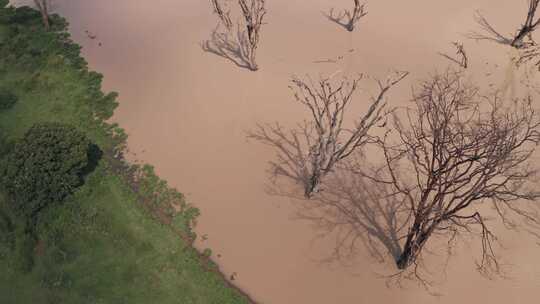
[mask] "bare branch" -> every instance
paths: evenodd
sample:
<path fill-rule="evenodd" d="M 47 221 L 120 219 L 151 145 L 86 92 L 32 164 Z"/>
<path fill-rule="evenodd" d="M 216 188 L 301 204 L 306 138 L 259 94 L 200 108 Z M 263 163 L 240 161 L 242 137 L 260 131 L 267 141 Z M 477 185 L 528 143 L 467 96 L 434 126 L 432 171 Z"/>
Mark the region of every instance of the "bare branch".
<path fill-rule="evenodd" d="M 512 37 L 506 37 L 498 32 L 487 20 L 481 13 L 477 12 L 475 16 L 476 22 L 478 23 L 485 33 L 481 33 L 473 32 L 468 35 L 470 39 L 481 40 L 490 40 L 502 44 L 511 46 L 517 49 L 522 49 L 530 47 L 536 44 L 532 38 L 532 34 L 536 29 L 540 23 L 540 18 L 535 20 L 535 16 L 540 0 L 529 0 L 529 5 L 525 22 L 516 32 Z"/>
<path fill-rule="evenodd" d="M 456 54 L 459 58 L 455 58 L 443 53 L 438 54 L 457 64 L 461 67 L 465 69 L 468 68 L 468 58 L 464 48 L 463 44 L 462 44 L 458 42 L 452 42 L 456 49 Z"/>
<path fill-rule="evenodd" d="M 244 18 L 244 22 L 238 22 L 237 32 L 233 32 L 233 25 L 230 16 L 230 12 L 224 10 L 218 0 L 211 0 L 214 8 L 214 12 L 219 16 L 221 22 L 226 28 L 225 32 L 219 31 L 219 24 L 212 33 L 211 39 L 203 42 L 201 46 L 204 51 L 212 53 L 234 62 L 237 66 L 255 71 L 259 69 L 256 61 L 256 52 L 259 41 L 260 30 L 263 23 L 263 19 L 266 13 L 265 6 L 265 0 L 239 0 L 239 4 Z M 249 6 L 246 1 L 251 1 Z"/>
<path fill-rule="evenodd" d="M 293 77 L 291 87 L 296 101 L 305 106 L 311 114 L 311 120 L 305 122 L 296 129 L 286 132 L 278 125 L 259 126 L 258 131 L 249 133 L 247 137 L 252 138 L 274 147 L 278 150 L 278 161 L 271 163 L 273 175 L 286 177 L 302 185 L 304 189 L 305 197 L 309 198 L 313 193 L 318 191 L 321 180 L 330 172 L 339 161 L 347 157 L 367 143 L 371 138 L 368 133 L 373 126 L 381 122 L 386 115 L 384 98 L 387 91 L 409 74 L 404 72 L 397 72 L 384 82 L 379 81 L 380 93 L 372 99 L 369 109 L 360 119 L 352 130 L 345 129 L 344 122 L 344 115 L 362 76 L 351 80 L 345 78 L 339 82 L 334 83 L 328 78 L 322 79 L 315 83 L 311 79 L 305 80 Z"/>
<path fill-rule="evenodd" d="M 246 2 L 248 0 L 239 0 L 239 4 L 241 8 L 245 20 L 245 24 L 247 31 L 247 35 L 245 34 L 242 38 L 243 41 L 240 44 L 246 57 L 249 58 L 249 68 L 254 71 L 258 69 L 255 59 L 256 59 L 256 50 L 258 46 L 260 30 L 263 23 L 263 19 L 266 13 L 265 4 L 265 0 L 250 0 L 252 5 L 248 6 Z"/>
<path fill-rule="evenodd" d="M 401 255 L 397 260 L 397 268 L 404 269 L 415 264 L 427 241 L 434 235 L 454 234 L 459 232 L 472 233 L 471 226 L 481 227 L 482 259 L 478 266 L 483 270 L 499 270 L 492 244 L 496 238 L 486 226 L 485 219 L 474 207 L 478 204 L 492 202 L 500 210 L 504 209 L 526 221 L 539 222 L 536 214 L 521 206 L 519 202 L 533 202 L 540 197 L 540 192 L 526 186 L 538 172 L 528 161 L 540 140 L 540 118 L 532 107 L 531 98 L 514 101 L 513 105 L 504 106 L 499 94 L 487 97 L 480 96 L 476 87 L 464 81 L 462 73 L 448 70 L 423 83 L 414 95 L 415 108 L 407 111 L 407 120 L 404 124 L 396 114 L 393 118 L 393 130 L 398 137 L 398 143 L 390 145 L 386 136 L 378 141 L 386 160 L 386 180 L 377 176 L 378 181 L 393 187 L 395 195 L 408 201 L 413 217 Z M 502 219 L 506 221 L 506 212 L 498 212 Z M 481 111 L 486 107 L 490 108 L 486 111 Z M 412 176 L 403 173 L 411 172 Z"/>
<path fill-rule="evenodd" d="M 329 13 L 325 15 L 329 20 L 336 23 L 351 32 L 355 29 L 355 26 L 358 21 L 368 13 L 365 10 L 365 4 L 361 4 L 359 0 L 354 0 L 354 6 L 353 11 L 345 10 L 341 13 L 334 15 L 334 9 L 332 8 Z"/>

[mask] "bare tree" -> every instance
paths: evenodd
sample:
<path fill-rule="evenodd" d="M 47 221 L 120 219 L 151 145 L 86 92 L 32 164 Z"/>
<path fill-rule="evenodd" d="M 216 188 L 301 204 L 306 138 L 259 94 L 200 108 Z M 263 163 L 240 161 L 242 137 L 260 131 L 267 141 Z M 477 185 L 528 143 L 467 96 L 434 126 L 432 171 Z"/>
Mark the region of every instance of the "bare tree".
<path fill-rule="evenodd" d="M 50 24 L 49 13 L 51 4 L 51 0 L 34 0 L 34 1 L 36 7 L 40 12 L 42 17 L 42 21 L 44 26 L 47 30 L 50 28 Z"/>
<path fill-rule="evenodd" d="M 218 0 L 211 0 L 214 8 L 214 12 L 219 16 L 220 22 L 227 28 L 224 32 L 219 30 L 219 23 L 212 33 L 211 39 L 203 42 L 201 46 L 204 51 L 212 53 L 227 59 L 239 66 L 254 71 L 258 70 L 258 66 L 256 62 L 256 51 L 258 46 L 261 27 L 263 23 L 263 19 L 266 13 L 265 6 L 265 0 L 252 0 L 249 6 L 245 0 L 239 0 L 239 4 L 244 18 L 244 22 L 238 22 L 236 33 L 233 30 L 233 25 L 231 20 L 229 11 L 225 11 Z"/>
<path fill-rule="evenodd" d="M 254 71 L 259 69 L 256 63 L 256 52 L 259 41 L 260 30 L 263 23 L 263 19 L 266 13 L 265 4 L 265 0 L 250 0 L 252 4 L 248 6 L 246 0 L 239 0 L 239 4 L 241 8 L 245 21 L 246 31 L 245 35 L 243 35 L 241 44 L 243 53 L 247 59 L 248 57 L 249 68 Z"/>
<path fill-rule="evenodd" d="M 468 58 L 464 48 L 463 44 L 462 44 L 458 42 L 452 42 L 452 43 L 456 49 L 456 55 L 459 57 L 455 58 L 443 53 L 438 54 L 457 64 L 461 67 L 465 69 L 468 68 Z"/>
<path fill-rule="evenodd" d="M 368 13 L 365 10 L 365 4 L 361 4 L 359 0 L 354 0 L 354 6 L 353 11 L 345 10 L 341 13 L 334 15 L 334 11 L 333 7 L 327 15 L 326 13 L 326 17 L 330 20 L 340 25 L 346 29 L 351 32 L 355 29 L 355 26 L 358 21 Z"/>
<path fill-rule="evenodd" d="M 354 128 L 350 130 L 345 128 L 343 119 L 347 108 L 362 76 L 351 80 L 345 79 L 338 83 L 334 83 L 328 78 L 322 79 L 316 83 L 310 80 L 306 81 L 293 77 L 291 88 L 294 92 L 295 100 L 308 108 L 312 119 L 304 122 L 289 132 L 285 131 L 279 124 L 273 125 L 259 125 L 257 131 L 249 133 L 247 137 L 252 138 L 274 147 L 278 150 L 278 162 L 271 162 L 273 177 L 286 177 L 302 185 L 305 197 L 309 198 L 316 192 L 322 179 L 332 170 L 336 163 L 350 155 L 369 141 L 371 137 L 367 134 L 371 128 L 385 118 L 385 95 L 390 88 L 395 85 L 409 74 L 405 72 L 397 72 L 384 82 L 378 80 L 379 94 L 371 100 L 371 104 L 367 112 L 355 123 Z"/>
<path fill-rule="evenodd" d="M 482 258 L 478 265 L 480 270 L 498 270 L 499 266 L 492 245 L 496 238 L 486 223 L 486 219 L 476 207 L 490 202 L 504 223 L 510 223 L 512 213 L 527 222 L 537 222 L 534 202 L 540 196 L 540 192 L 528 187 L 537 172 L 528 162 L 540 139 L 540 119 L 531 105 L 531 97 L 516 101 L 508 107 L 503 104 L 499 94 L 487 97 L 480 96 L 477 88 L 463 80 L 463 73 L 448 70 L 423 83 L 413 99 L 415 108 L 407 110 L 405 124 L 394 114 L 392 130 L 399 140 L 395 144 L 389 143 L 390 133 L 378 141 L 385 158 L 385 178 L 372 177 L 372 180 L 392 186 L 394 195 L 406 201 L 412 213 L 412 218 L 401 254 L 395 262 L 400 270 L 416 264 L 425 245 L 432 236 L 438 234 L 448 235 L 451 240 L 461 233 L 479 233 L 482 245 Z"/>
<path fill-rule="evenodd" d="M 218 15 L 219 18 L 222 23 L 226 28 L 229 32 L 232 28 L 233 24 L 230 17 L 230 11 L 225 11 L 221 5 L 219 0 L 211 0 L 212 4 L 214 8 L 214 12 Z"/>
<path fill-rule="evenodd" d="M 506 37 L 498 32 L 487 20 L 481 13 L 477 12 L 475 16 L 477 22 L 486 33 L 484 34 L 474 32 L 468 35 L 471 38 L 477 40 L 491 40 L 502 44 L 509 45 L 517 49 L 521 49 L 529 47 L 535 44 L 532 35 L 540 23 L 540 18 L 535 20 L 535 16 L 540 0 L 529 0 L 529 5 L 527 15 L 525 22 L 516 32 L 512 37 Z"/>

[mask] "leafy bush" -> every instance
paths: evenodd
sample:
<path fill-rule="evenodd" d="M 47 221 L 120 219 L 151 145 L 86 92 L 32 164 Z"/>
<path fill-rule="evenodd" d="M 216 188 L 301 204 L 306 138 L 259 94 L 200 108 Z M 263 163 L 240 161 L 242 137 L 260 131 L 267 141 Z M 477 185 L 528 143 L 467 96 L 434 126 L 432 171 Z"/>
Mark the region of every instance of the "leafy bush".
<path fill-rule="evenodd" d="M 83 184 L 83 175 L 88 172 L 96 155 L 96 150 L 84 134 L 68 125 L 57 123 L 43 123 L 34 125 L 25 135 L 22 139 L 17 142 L 10 153 L 5 157 L 0 166 L 0 176 L 2 183 L 12 202 L 16 211 L 24 215 L 33 215 L 41 209 L 51 203 L 61 202 L 77 188 Z"/>
<path fill-rule="evenodd" d="M 5 90 L 1 89 L 0 90 L 0 111 L 2 110 L 6 110 L 12 108 L 17 101 L 17 97 L 13 94 Z"/>

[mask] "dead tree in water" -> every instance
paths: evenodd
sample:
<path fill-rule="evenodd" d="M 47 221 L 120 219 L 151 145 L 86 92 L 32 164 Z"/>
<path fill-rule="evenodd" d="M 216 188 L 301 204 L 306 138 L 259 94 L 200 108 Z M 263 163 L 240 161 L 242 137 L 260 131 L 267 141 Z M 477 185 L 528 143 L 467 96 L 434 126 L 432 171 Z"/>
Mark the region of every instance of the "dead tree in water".
<path fill-rule="evenodd" d="M 458 42 L 451 43 L 455 46 L 456 50 L 456 54 L 459 58 L 455 58 L 443 53 L 438 54 L 457 64 L 461 67 L 465 69 L 468 68 L 468 58 L 464 48 L 463 44 L 462 44 Z"/>
<path fill-rule="evenodd" d="M 395 85 L 409 74 L 405 72 L 398 72 L 384 82 L 379 81 L 379 94 L 371 100 L 371 104 L 367 112 L 356 123 L 352 130 L 346 129 L 343 125 L 343 120 L 346 109 L 349 104 L 362 76 L 351 80 L 345 79 L 338 83 L 332 83 L 330 79 L 323 79 L 314 84 L 311 80 L 307 82 L 298 78 L 293 78 L 291 88 L 294 92 L 295 100 L 308 108 L 312 118 L 299 125 L 299 128 L 286 132 L 279 124 L 263 126 L 259 125 L 258 131 L 249 133 L 248 137 L 274 147 L 278 150 L 278 162 L 271 162 L 273 177 L 287 177 L 303 186 L 305 198 L 309 198 L 317 191 L 321 181 L 333 168 L 337 163 L 350 155 L 369 141 L 370 137 L 368 133 L 371 128 L 386 117 L 385 108 L 385 95 L 389 89 Z"/>
<path fill-rule="evenodd" d="M 536 14 L 540 0 L 529 0 L 529 5 L 525 22 L 513 37 L 509 38 L 502 35 L 496 31 L 482 15 L 478 13 L 476 17 L 479 24 L 488 33 L 486 34 L 471 33 L 468 37 L 478 40 L 488 40 L 495 41 L 499 43 L 509 45 L 520 51 L 515 61 L 518 66 L 531 61 L 536 61 L 535 65 L 536 65 L 540 71 L 540 46 L 537 45 L 532 36 L 534 32 L 540 24 L 540 17 L 536 18 Z"/>
<path fill-rule="evenodd" d="M 214 12 L 217 14 L 221 21 L 229 32 L 232 28 L 233 24 L 230 17 L 230 12 L 223 9 L 219 1 L 220 0 L 211 0 L 212 4 L 214 8 Z"/>
<path fill-rule="evenodd" d="M 34 0 L 36 7 L 39 11 L 41 13 L 43 25 L 44 25 L 45 29 L 49 30 L 50 26 L 49 12 L 51 3 L 50 4 L 51 0 Z"/>
<path fill-rule="evenodd" d="M 405 269 L 416 263 L 426 243 L 434 234 L 448 234 L 450 240 L 460 233 L 480 233 L 482 248 L 482 259 L 478 264 L 479 270 L 499 270 L 498 263 L 492 246 L 495 236 L 486 224 L 486 219 L 478 209 L 478 205 L 491 203 L 505 223 L 509 223 L 511 213 L 526 221 L 537 222 L 536 213 L 527 206 L 520 204 L 532 203 L 540 197 L 540 192 L 528 187 L 537 171 L 528 162 L 540 140 L 540 119 L 531 105 L 531 98 L 516 101 L 509 107 L 504 106 L 498 94 L 488 98 L 479 96 L 477 88 L 465 82 L 461 73 L 448 71 L 423 83 L 413 99 L 415 108 L 407 111 L 407 123 L 403 124 L 395 113 L 391 131 L 396 133 L 398 140 L 397 144 L 389 144 L 388 135 L 378 141 L 385 158 L 386 178 L 373 178 L 373 180 L 392 186 L 395 195 L 406 200 L 412 213 L 412 217 L 401 255 L 396 261 L 398 269 Z M 484 105 L 490 108 L 483 111 Z"/>
<path fill-rule="evenodd" d="M 475 17 L 477 22 L 486 33 L 482 34 L 474 32 L 469 35 L 469 38 L 477 40 L 489 40 L 511 46 L 517 49 L 524 49 L 536 44 L 532 38 L 532 34 L 536 29 L 540 23 L 540 18 L 535 20 L 535 16 L 540 0 L 529 0 L 529 6 L 525 22 L 513 37 L 506 37 L 498 32 L 487 20 L 487 19 L 478 12 Z"/>
<path fill-rule="evenodd" d="M 328 19 L 342 26 L 349 31 L 352 32 L 355 28 L 356 23 L 363 17 L 368 14 L 365 11 L 365 4 L 360 4 L 360 0 L 354 0 L 354 7 L 352 13 L 348 10 L 345 10 L 341 13 L 335 16 L 333 7 L 326 16 Z"/>
<path fill-rule="evenodd" d="M 247 0 L 239 0 L 239 4 L 241 8 L 245 21 L 246 30 L 239 45 L 242 47 L 242 51 L 245 57 L 248 58 L 249 68 L 254 71 L 259 69 L 256 63 L 256 51 L 259 41 L 260 30 L 263 23 L 263 19 L 266 13 L 265 4 L 265 0 L 251 0 L 251 6 L 246 3 Z"/>
<path fill-rule="evenodd" d="M 225 11 L 218 0 L 211 0 L 214 8 L 214 12 L 219 16 L 221 23 L 225 26 L 226 31 L 219 31 L 219 24 L 212 33 L 211 39 L 203 42 L 201 46 L 204 51 L 212 53 L 229 60 L 241 67 L 254 71 L 258 70 L 258 66 L 256 62 L 256 51 L 258 46 L 260 31 L 264 17 L 266 13 L 265 6 L 265 0 L 252 0 L 249 6 L 245 0 L 239 0 L 239 4 L 244 18 L 244 22 L 239 22 L 236 32 L 233 31 L 233 24 L 231 20 L 229 11 Z"/>

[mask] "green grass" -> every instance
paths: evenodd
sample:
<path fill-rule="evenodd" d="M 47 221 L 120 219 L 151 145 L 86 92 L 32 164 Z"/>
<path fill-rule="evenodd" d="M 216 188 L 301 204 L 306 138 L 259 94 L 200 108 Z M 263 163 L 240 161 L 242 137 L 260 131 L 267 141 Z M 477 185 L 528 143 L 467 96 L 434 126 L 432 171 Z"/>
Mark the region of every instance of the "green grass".
<path fill-rule="evenodd" d="M 198 211 L 184 203 L 181 195 L 170 188 L 149 171 L 139 193 L 135 193 L 127 181 L 111 168 L 111 163 L 104 158 L 79 190 L 64 203 L 45 209 L 39 216 L 33 233 L 28 233 L 25 221 L 12 214 L 7 198 L 0 193 L 0 303 L 183 303 L 248 303 L 247 299 L 234 289 L 227 287 L 221 276 L 215 272 L 207 270 L 208 266 L 198 253 L 177 235 L 178 229 L 190 236 L 190 224 Z M 54 121 L 69 123 L 82 130 L 108 154 L 122 149 L 125 138 L 122 130 L 106 123 L 117 105 L 114 94 L 102 94 L 101 89 L 101 75 L 88 71 L 85 61 L 79 56 L 79 48 L 70 41 L 62 19 L 54 17 L 54 32 L 44 32 L 39 23 L 39 15 L 27 9 L 0 8 L 0 87 L 16 95 L 19 99 L 13 108 L 0 112 L 0 155 L 8 152 L 11 142 L 21 137 L 28 128 L 37 122 Z M 156 220 L 151 209 L 141 207 L 141 196 L 154 204 L 166 204 L 171 201 L 181 201 L 184 205 L 184 212 L 172 215 L 174 225 L 167 225 Z"/>

